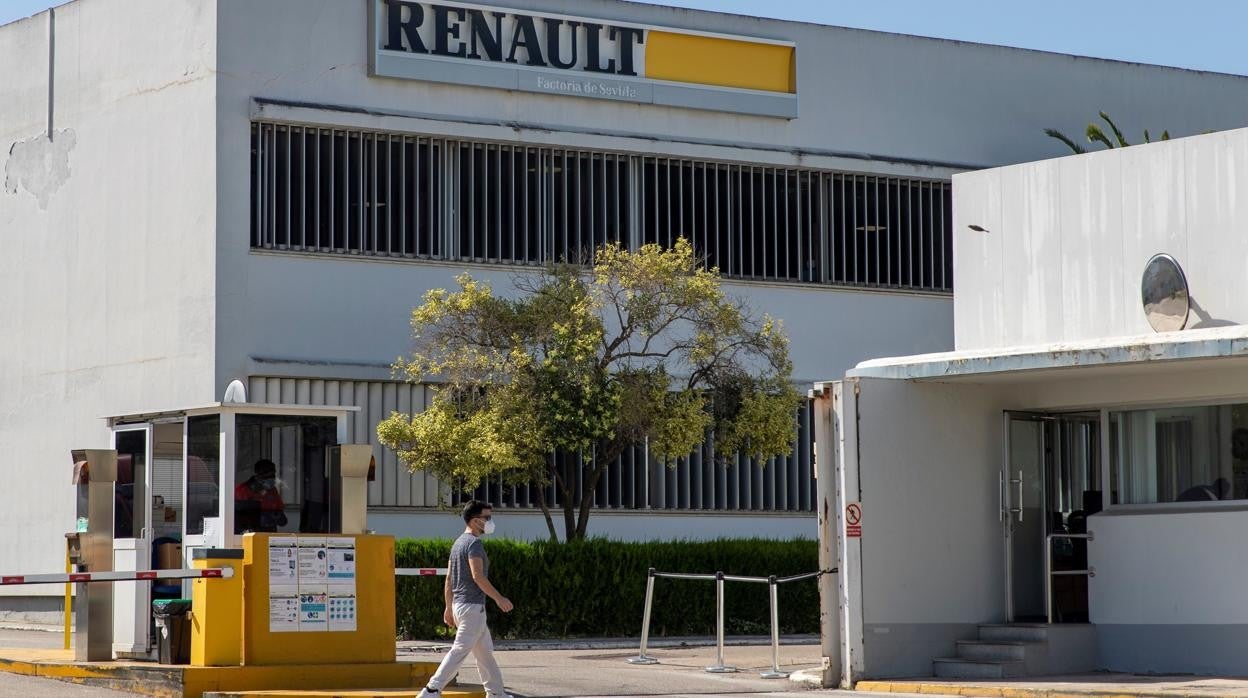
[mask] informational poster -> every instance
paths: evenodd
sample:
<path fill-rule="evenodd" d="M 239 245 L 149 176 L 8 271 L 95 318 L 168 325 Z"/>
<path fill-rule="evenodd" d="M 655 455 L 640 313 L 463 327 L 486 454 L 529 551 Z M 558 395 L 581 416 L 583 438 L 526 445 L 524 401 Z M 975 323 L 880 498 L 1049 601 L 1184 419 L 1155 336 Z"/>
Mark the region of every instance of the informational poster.
<path fill-rule="evenodd" d="M 355 539 L 347 537 L 297 536 L 274 536 L 269 539 L 268 571 L 269 575 L 270 632 L 315 632 L 332 631 L 353 632 L 357 630 L 356 555 Z"/>
<path fill-rule="evenodd" d="M 297 589 L 291 588 L 275 591 L 271 586 L 269 599 L 270 607 L 269 629 L 271 633 L 284 632 L 295 632 L 299 630 L 299 617 L 300 601 Z"/>
<path fill-rule="evenodd" d="M 298 585 L 298 574 L 297 539 L 293 537 L 272 537 L 269 542 L 269 582 L 270 588 L 288 586 L 293 587 Z"/>
<path fill-rule="evenodd" d="M 327 576 L 331 585 L 349 585 L 354 591 L 355 575 L 355 540 L 351 538 L 328 538 L 326 546 L 328 558 Z"/>
<path fill-rule="evenodd" d="M 269 628 L 270 632 L 297 632 L 299 628 L 299 606 L 297 552 L 297 537 L 271 537 L 269 541 Z"/>
<path fill-rule="evenodd" d="M 301 584 L 299 592 L 299 618 L 298 623 L 300 632 L 319 631 L 328 631 L 328 595 L 324 586 L 319 589 Z"/>
<path fill-rule="evenodd" d="M 326 548 L 326 539 L 322 537 L 302 537 L 298 537 L 298 580 L 301 587 L 305 584 L 323 585 L 327 582 L 328 564 L 328 556 Z"/>
<path fill-rule="evenodd" d="M 354 594 L 344 595 L 331 590 L 328 600 L 329 606 L 328 627 L 329 631 L 356 631 L 356 600 Z"/>

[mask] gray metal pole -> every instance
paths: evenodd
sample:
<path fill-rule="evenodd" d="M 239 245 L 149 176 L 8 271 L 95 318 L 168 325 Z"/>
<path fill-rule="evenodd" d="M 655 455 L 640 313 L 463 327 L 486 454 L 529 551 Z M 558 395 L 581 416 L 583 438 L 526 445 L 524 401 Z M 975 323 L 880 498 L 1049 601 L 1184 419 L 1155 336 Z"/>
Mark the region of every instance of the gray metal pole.
<path fill-rule="evenodd" d="M 839 446 L 836 410 L 842 398 L 842 383 L 820 386 L 809 394 L 814 400 L 815 463 L 817 520 L 819 550 L 818 561 L 821 570 L 839 569 L 838 519 L 841 509 L 837 489 L 837 465 Z M 822 667 L 822 687 L 837 688 L 841 682 L 842 660 L 842 639 L 840 623 L 840 603 L 837 575 L 826 572 L 818 577 L 820 606 L 820 623 Z"/>
<path fill-rule="evenodd" d="M 648 643 L 648 637 L 651 619 L 652 603 L 655 580 L 655 569 L 650 567 L 648 571 L 643 620 L 643 625 L 638 656 L 627 660 L 631 664 L 657 664 L 658 660 L 647 655 Z"/>
<path fill-rule="evenodd" d="M 724 618 L 725 614 L 724 605 L 724 575 L 722 571 L 716 573 L 716 631 L 717 647 L 716 664 L 706 668 L 705 672 L 714 673 L 736 673 L 738 668 L 724 665 Z"/>
<path fill-rule="evenodd" d="M 778 586 L 776 582 L 776 578 L 773 574 L 768 579 L 770 603 L 771 634 L 772 652 L 772 669 L 760 673 L 761 678 L 768 679 L 781 679 L 786 678 L 790 675 L 779 668 L 779 632 L 778 609 Z"/>

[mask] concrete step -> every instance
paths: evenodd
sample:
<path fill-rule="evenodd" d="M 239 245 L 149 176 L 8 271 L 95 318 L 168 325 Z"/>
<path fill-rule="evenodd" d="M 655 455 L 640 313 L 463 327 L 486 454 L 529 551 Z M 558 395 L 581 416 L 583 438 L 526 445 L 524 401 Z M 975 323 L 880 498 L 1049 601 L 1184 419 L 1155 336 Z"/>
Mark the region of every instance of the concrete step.
<path fill-rule="evenodd" d="M 1025 675 L 1024 661 L 979 660 L 956 658 L 941 658 L 933 660 L 934 675 L 939 678 L 994 679 L 1017 677 Z"/>
<path fill-rule="evenodd" d="M 1022 661 L 1026 658 L 1027 645 L 1035 643 L 1009 642 L 991 642 L 968 640 L 961 640 L 956 643 L 957 650 L 956 657 L 960 659 L 1008 661 Z"/>
<path fill-rule="evenodd" d="M 1014 642 L 1037 643 L 1048 641 L 1048 626 L 1032 624 L 990 624 L 979 626 L 979 640 L 987 642 Z"/>

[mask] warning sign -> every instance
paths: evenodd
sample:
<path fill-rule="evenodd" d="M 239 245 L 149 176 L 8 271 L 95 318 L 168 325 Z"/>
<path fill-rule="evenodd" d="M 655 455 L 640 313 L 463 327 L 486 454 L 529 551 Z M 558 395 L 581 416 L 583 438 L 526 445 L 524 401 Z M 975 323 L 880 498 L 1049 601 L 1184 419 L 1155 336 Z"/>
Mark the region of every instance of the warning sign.
<path fill-rule="evenodd" d="M 845 516 L 846 536 L 852 538 L 860 538 L 862 534 L 862 528 L 861 524 L 862 516 L 861 504 L 857 502 L 851 502 L 846 505 L 845 512 Z"/>

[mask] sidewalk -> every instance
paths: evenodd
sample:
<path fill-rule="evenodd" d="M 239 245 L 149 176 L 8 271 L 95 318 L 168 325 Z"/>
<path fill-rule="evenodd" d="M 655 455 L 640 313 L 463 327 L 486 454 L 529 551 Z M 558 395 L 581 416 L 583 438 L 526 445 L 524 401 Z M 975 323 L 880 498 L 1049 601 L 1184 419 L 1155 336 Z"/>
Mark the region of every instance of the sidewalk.
<path fill-rule="evenodd" d="M 1136 696 L 1146 698 L 1248 698 L 1248 679 L 1188 676 L 1160 676 L 1106 673 L 1101 673 L 991 681 L 925 678 L 898 680 L 860 681 L 855 687 L 857 691 L 877 693 L 936 694 L 993 698 L 1052 698 Z"/>

